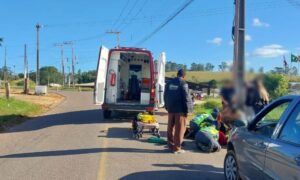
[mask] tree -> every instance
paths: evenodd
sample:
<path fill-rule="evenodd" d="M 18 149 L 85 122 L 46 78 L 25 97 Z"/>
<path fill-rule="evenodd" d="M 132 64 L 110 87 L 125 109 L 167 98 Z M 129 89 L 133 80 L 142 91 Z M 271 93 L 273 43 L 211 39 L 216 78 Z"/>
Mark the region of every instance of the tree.
<path fill-rule="evenodd" d="M 217 81 L 213 79 L 214 80 L 210 80 L 208 83 L 209 87 L 208 89 L 208 93 L 207 93 L 209 97 L 210 95 L 211 89 L 216 89 L 217 87 Z"/>
<path fill-rule="evenodd" d="M 171 62 L 171 71 L 176 71 L 177 69 L 177 64 L 173 62 Z"/>
<path fill-rule="evenodd" d="M 193 71 L 204 71 L 205 69 L 205 68 L 204 64 L 198 63 L 200 64 L 194 63 L 192 63 L 191 66 L 190 70 Z"/>
<path fill-rule="evenodd" d="M 205 69 L 204 65 L 202 64 L 198 64 L 197 67 L 198 71 L 204 71 Z"/>
<path fill-rule="evenodd" d="M 48 66 L 40 68 L 40 84 L 43 85 L 47 85 L 51 83 L 53 83 L 62 84 L 63 80 L 63 75 L 59 72 L 57 68 L 53 66 Z M 34 81 L 35 81 L 36 73 L 34 72 L 30 72 L 29 74 L 29 78 Z"/>
<path fill-rule="evenodd" d="M 177 66 L 176 71 L 180 69 L 186 70 L 187 68 L 187 66 L 183 64 L 177 64 Z"/>
<path fill-rule="evenodd" d="M 49 83 L 55 83 L 62 84 L 63 79 L 63 75 L 59 72 L 57 68 L 53 66 L 45 66 L 47 67 L 42 67 L 40 70 L 40 81 L 41 85 L 47 85 Z"/>
<path fill-rule="evenodd" d="M 192 63 L 191 66 L 190 70 L 193 71 L 197 71 L 197 64 L 196 63 Z"/>
<path fill-rule="evenodd" d="M 220 66 L 219 64 L 219 69 L 223 72 L 227 70 L 228 70 L 229 66 L 226 62 L 221 62 Z"/>
<path fill-rule="evenodd" d="M 93 71 L 82 72 L 82 73 L 80 72 L 76 75 L 78 80 L 79 85 L 81 83 L 86 83 L 95 82 L 96 78 L 96 70 L 91 70 Z"/>
<path fill-rule="evenodd" d="M 0 79 L 4 79 L 4 74 L 6 73 L 8 81 L 9 80 L 14 79 L 13 74 L 13 73 L 10 67 L 4 67 L 0 68 Z"/>
<path fill-rule="evenodd" d="M 19 79 L 24 78 L 24 73 L 20 73 L 17 75 Z"/>
<path fill-rule="evenodd" d="M 267 73 L 269 74 L 264 74 L 263 77 L 264 84 L 271 98 L 271 99 L 275 99 L 285 95 L 288 93 L 288 81 L 285 76 L 281 75 L 283 74 Z"/>
<path fill-rule="evenodd" d="M 250 68 L 249 71 L 249 73 L 254 73 L 255 72 L 254 68 Z"/>
<path fill-rule="evenodd" d="M 210 63 L 206 63 L 205 70 L 208 71 L 213 71 L 213 70 L 215 66 L 214 65 Z"/>
<path fill-rule="evenodd" d="M 258 70 L 259 73 L 262 74 L 264 73 L 264 67 L 260 67 Z"/>

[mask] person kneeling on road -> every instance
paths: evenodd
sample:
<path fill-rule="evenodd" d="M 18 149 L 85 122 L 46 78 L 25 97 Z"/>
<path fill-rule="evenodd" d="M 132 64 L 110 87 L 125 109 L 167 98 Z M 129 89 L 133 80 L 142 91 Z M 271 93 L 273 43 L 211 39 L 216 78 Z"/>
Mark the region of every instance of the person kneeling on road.
<path fill-rule="evenodd" d="M 168 145 L 170 150 L 177 154 L 180 153 L 184 153 L 185 151 L 181 149 L 181 145 L 183 141 L 185 130 L 186 132 L 187 115 L 193 111 L 193 104 L 191 98 L 189 94 L 188 84 L 184 80 L 186 75 L 185 71 L 181 69 L 177 72 L 177 77 L 168 82 L 165 89 L 164 100 L 165 98 L 165 107 L 168 112 L 168 128 L 167 132 L 168 136 Z"/>

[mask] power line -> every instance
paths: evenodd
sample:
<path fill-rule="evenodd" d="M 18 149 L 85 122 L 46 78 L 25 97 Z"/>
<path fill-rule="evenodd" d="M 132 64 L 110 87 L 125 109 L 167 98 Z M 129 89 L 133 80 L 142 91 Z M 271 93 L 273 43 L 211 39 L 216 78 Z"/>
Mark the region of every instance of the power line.
<path fill-rule="evenodd" d="M 296 0 L 286 0 L 289 4 L 298 8 L 300 8 L 300 2 L 299 2 Z"/>
<path fill-rule="evenodd" d="M 126 4 L 125 5 L 121 11 L 121 13 L 119 15 L 118 19 L 116 19 L 116 22 L 115 20 L 112 26 L 113 29 L 115 26 L 120 20 L 122 16 L 125 11 L 125 10 L 129 4 L 129 0 L 127 0 Z"/>
<path fill-rule="evenodd" d="M 138 2 L 138 0 L 136 0 L 131 8 L 128 12 L 123 20 L 130 16 L 132 12 L 136 6 Z M 120 25 L 115 28 L 118 29 L 119 29 L 121 25 Z M 123 22 L 123 21 L 122 20 L 122 22 Z"/>
<path fill-rule="evenodd" d="M 148 0 L 145 0 L 141 7 L 133 17 L 129 20 L 129 24 L 131 24 L 134 19 L 142 12 L 148 2 Z M 125 28 L 129 26 L 127 26 L 126 25 L 120 30 L 123 31 L 124 31 Z"/>
<path fill-rule="evenodd" d="M 175 11 L 175 13 L 168 18 L 159 26 L 152 32 L 147 36 L 137 43 L 139 45 L 145 42 L 158 32 L 169 23 L 177 16 L 192 3 L 195 0 L 187 0 L 179 9 Z"/>

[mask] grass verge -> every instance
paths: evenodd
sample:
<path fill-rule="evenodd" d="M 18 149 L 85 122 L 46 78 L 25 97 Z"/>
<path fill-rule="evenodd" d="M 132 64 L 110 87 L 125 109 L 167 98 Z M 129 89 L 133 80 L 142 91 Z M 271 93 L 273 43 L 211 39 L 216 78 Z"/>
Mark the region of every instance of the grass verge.
<path fill-rule="evenodd" d="M 35 116 L 42 112 L 42 108 L 39 106 L 35 104 L 19 100 L 12 98 L 8 100 L 4 98 L 0 98 L 0 131 L 2 131 L 6 128 L 11 127 L 17 124 L 21 123 L 28 118 Z"/>
<path fill-rule="evenodd" d="M 211 114 L 214 108 L 218 108 L 220 111 L 222 108 L 221 99 L 219 98 L 206 98 L 204 103 L 200 104 L 196 104 L 194 107 L 194 112 L 193 116 L 206 113 L 207 114 Z"/>

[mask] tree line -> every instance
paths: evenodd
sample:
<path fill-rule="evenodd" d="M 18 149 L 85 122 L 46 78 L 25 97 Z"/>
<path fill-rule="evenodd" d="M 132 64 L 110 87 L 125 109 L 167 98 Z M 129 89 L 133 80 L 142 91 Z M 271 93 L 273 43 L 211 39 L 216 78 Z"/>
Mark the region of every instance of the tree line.
<path fill-rule="evenodd" d="M 172 72 L 176 71 L 180 69 L 184 69 L 190 71 L 219 71 L 223 72 L 228 71 L 232 71 L 232 66 L 225 62 L 222 62 L 217 66 L 211 63 L 201 64 L 203 63 L 192 63 L 189 68 L 184 64 L 176 63 L 169 60 L 166 64 L 166 72 Z M 52 66 L 45 66 L 40 69 L 40 85 L 47 85 L 51 83 L 63 84 L 63 81 L 68 82 L 71 76 L 66 72 L 64 80 L 62 73 L 56 67 Z M 92 70 L 83 72 L 79 70 L 74 74 L 75 83 L 81 84 L 82 83 L 87 83 L 94 82 L 96 78 L 96 70 Z M 23 73 L 15 74 L 10 67 L 2 67 L 0 70 L 0 80 L 4 80 L 5 78 L 9 80 L 14 80 L 25 77 Z M 298 69 L 294 66 L 290 67 L 276 67 L 269 72 L 276 74 L 285 74 L 298 75 Z M 29 74 L 29 78 L 34 82 L 36 78 L 36 72 L 32 70 Z M 257 71 L 257 73 L 264 73 L 264 68 L 260 67 Z M 247 71 L 255 74 L 255 69 L 251 68 Z"/>
<path fill-rule="evenodd" d="M 71 82 L 71 75 L 70 73 L 66 73 L 64 79 L 63 75 L 56 67 L 52 66 L 46 66 L 41 68 L 40 69 L 40 84 L 43 85 L 47 85 L 51 83 L 59 84 L 63 84 L 64 80 L 66 84 L 70 79 Z M 79 84 L 83 83 L 87 83 L 94 82 L 96 78 L 96 70 L 92 70 L 84 72 L 83 73 L 80 69 L 75 73 L 74 77 L 74 81 Z M 10 81 L 24 78 L 24 73 L 14 74 L 12 70 L 9 68 L 0 68 L 0 80 L 4 80 L 6 78 L 4 78 L 6 75 L 8 81 Z M 35 82 L 36 78 L 36 73 L 35 71 L 31 71 L 30 73 L 29 71 L 29 79 Z"/>
<path fill-rule="evenodd" d="M 213 64 L 208 62 L 209 63 L 192 63 L 189 68 L 187 65 L 173 62 L 172 61 L 168 61 L 167 63 L 166 61 L 166 72 L 172 72 L 176 71 L 180 69 L 182 69 L 190 71 L 220 71 L 224 72 L 227 71 L 231 71 L 231 65 L 226 62 L 221 62 L 220 64 L 216 65 Z"/>
<path fill-rule="evenodd" d="M 166 61 L 166 72 L 172 72 L 182 69 L 190 71 L 210 71 L 208 72 L 217 71 L 224 72 L 228 71 L 232 71 L 232 64 L 225 62 L 224 61 L 217 65 L 215 65 L 211 63 L 192 63 L 189 68 L 187 65 L 173 62 L 172 61 L 168 61 L 167 63 Z M 281 74 L 298 75 L 299 70 L 298 69 L 296 66 L 292 66 L 290 67 L 276 67 L 270 71 L 272 73 Z M 259 73 L 261 74 L 265 72 L 264 67 L 260 66 L 256 72 L 255 69 L 251 67 L 248 69 L 246 70 L 250 73 Z"/>

